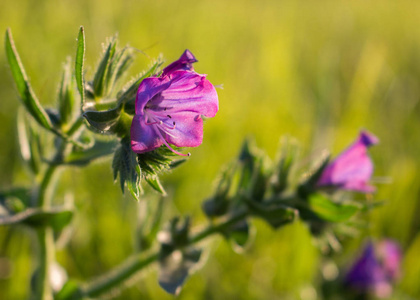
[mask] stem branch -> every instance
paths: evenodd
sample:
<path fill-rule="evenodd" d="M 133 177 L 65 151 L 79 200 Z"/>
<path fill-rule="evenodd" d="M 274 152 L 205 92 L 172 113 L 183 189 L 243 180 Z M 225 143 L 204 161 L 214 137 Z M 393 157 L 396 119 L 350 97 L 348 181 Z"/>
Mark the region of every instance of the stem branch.
<path fill-rule="evenodd" d="M 83 288 L 78 299 L 82 299 L 82 297 L 95 297 L 116 287 L 123 283 L 132 276 L 144 268 L 157 261 L 162 257 L 159 251 L 156 251 L 144 257 L 144 254 L 138 254 L 128 259 L 112 270 L 108 273 L 89 283 Z M 185 247 L 192 245 L 216 233 L 220 233 L 244 219 L 248 216 L 248 211 L 243 211 L 216 225 L 211 225 L 190 238 L 188 243 Z"/>

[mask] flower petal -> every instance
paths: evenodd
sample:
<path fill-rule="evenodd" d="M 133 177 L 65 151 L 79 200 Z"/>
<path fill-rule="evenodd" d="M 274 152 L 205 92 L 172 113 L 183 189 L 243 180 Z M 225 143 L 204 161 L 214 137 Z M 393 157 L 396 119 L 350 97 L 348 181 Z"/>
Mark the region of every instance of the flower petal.
<path fill-rule="evenodd" d="M 167 142 L 174 145 L 178 147 L 195 147 L 199 146 L 202 142 L 203 138 L 203 121 L 201 117 L 194 112 L 187 111 L 185 112 L 179 112 L 172 115 L 170 121 L 167 118 L 165 122 L 169 127 L 175 124 L 174 129 L 170 129 L 165 131 L 165 138 Z"/>
<path fill-rule="evenodd" d="M 161 77 L 163 77 L 169 75 L 174 72 L 180 70 L 184 70 L 193 71 L 193 67 L 192 64 L 198 61 L 192 53 L 187 49 L 186 49 L 179 59 L 175 61 L 163 69 L 163 71 Z"/>
<path fill-rule="evenodd" d="M 137 153 L 142 153 L 150 151 L 159 147 L 164 143 L 161 139 L 157 134 L 154 129 L 152 125 L 146 125 L 144 121 L 144 116 L 135 115 L 132 122 L 131 129 L 131 146 L 133 151 Z"/>
<path fill-rule="evenodd" d="M 139 88 L 137 92 L 136 100 L 135 105 L 135 114 L 138 115 L 144 114 L 143 113 L 144 108 L 149 101 L 171 85 L 169 78 L 164 78 L 150 77 L 144 79 L 140 84 Z"/>
<path fill-rule="evenodd" d="M 196 114 L 203 115 L 206 117 L 214 117 L 218 110 L 218 98 L 217 93 L 214 87 L 204 76 L 194 72 L 184 71 L 177 71 L 171 74 L 170 87 L 164 90 L 150 101 L 150 107 L 157 112 L 164 110 L 165 115 L 169 114 L 169 115 L 180 112 L 185 111 L 195 112 Z"/>
<path fill-rule="evenodd" d="M 367 153 L 367 147 L 377 143 L 379 139 L 367 132 L 361 132 L 358 139 L 346 150 L 339 155 L 335 160 L 326 167 L 317 185 L 337 185 L 343 189 L 365 192 L 372 192 L 376 189 L 368 184 L 373 172 L 373 164 Z"/>

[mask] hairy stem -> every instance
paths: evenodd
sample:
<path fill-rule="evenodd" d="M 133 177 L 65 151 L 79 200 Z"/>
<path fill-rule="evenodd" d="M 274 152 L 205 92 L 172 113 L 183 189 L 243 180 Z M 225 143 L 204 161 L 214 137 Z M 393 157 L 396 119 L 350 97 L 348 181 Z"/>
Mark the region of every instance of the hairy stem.
<path fill-rule="evenodd" d="M 50 283 L 50 279 L 51 265 L 54 261 L 55 257 L 55 246 L 53 229 L 49 227 L 44 227 L 37 229 L 37 238 L 39 246 L 39 264 L 36 277 L 35 293 L 34 291 L 33 299 L 40 300 L 53 300 L 53 295 Z M 56 172 L 59 168 L 59 165 L 49 165 L 46 170 L 41 181 L 38 192 L 36 205 L 41 208 L 48 210 L 51 206 L 53 191 L 54 180 L 56 179 Z M 69 148 L 69 144 L 72 141 L 63 139 L 61 145 L 56 152 L 55 157 L 63 157 Z M 77 131 L 83 123 L 82 118 L 78 118 L 69 131 L 68 136 L 71 138 Z"/>
<path fill-rule="evenodd" d="M 128 259 L 112 270 L 108 273 L 89 283 L 82 289 L 81 293 L 77 299 L 82 299 L 82 297 L 96 297 L 115 288 L 128 280 L 132 276 L 161 258 L 161 254 L 158 250 L 146 256 L 139 254 Z M 232 216 L 219 224 L 209 226 L 196 234 L 190 238 L 188 243 L 185 247 L 192 245 L 214 234 L 220 233 L 244 219 L 248 217 L 248 211 L 244 211 Z M 169 255 L 170 253 L 165 254 Z"/>

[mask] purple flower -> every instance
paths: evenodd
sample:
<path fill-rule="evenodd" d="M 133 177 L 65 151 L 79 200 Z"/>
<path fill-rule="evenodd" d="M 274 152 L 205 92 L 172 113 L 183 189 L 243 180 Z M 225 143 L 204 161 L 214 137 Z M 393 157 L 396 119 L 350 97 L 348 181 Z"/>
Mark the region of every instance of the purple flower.
<path fill-rule="evenodd" d="M 345 278 L 345 284 L 357 292 L 366 293 L 370 293 L 380 298 L 385 298 L 390 296 L 392 292 L 392 285 L 400 276 L 401 250 L 396 242 L 389 240 L 385 240 L 375 244 L 371 242 L 368 243 L 362 254 L 350 269 Z"/>
<path fill-rule="evenodd" d="M 150 77 L 143 80 L 140 85 L 137 94 L 135 106 L 135 114 L 131 127 L 131 146 L 133 151 L 137 153 L 144 153 L 155 149 L 164 144 L 172 151 L 180 155 L 185 155 L 173 149 L 169 144 L 179 147 L 196 147 L 202 143 L 203 135 L 203 121 L 201 116 L 214 117 L 218 110 L 218 97 L 214 87 L 204 76 L 193 71 L 192 63 L 197 61 L 190 51 L 186 50 L 179 59 L 166 67 L 160 77 Z"/>
<path fill-rule="evenodd" d="M 370 158 L 367 154 L 367 148 L 378 143 L 378 139 L 373 135 L 366 131 L 362 131 L 359 135 L 358 139 L 330 163 L 324 170 L 318 182 L 318 186 L 336 186 L 342 189 L 364 192 L 372 192 L 376 189 L 368 184 L 373 172 L 373 164 Z"/>

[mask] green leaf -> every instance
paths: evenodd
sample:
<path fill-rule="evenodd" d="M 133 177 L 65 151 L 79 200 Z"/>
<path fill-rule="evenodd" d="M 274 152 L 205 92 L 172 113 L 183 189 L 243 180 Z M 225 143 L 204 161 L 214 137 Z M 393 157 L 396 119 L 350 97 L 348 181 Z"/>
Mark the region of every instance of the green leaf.
<path fill-rule="evenodd" d="M 51 121 L 43 108 L 36 97 L 30 85 L 18 53 L 15 47 L 10 28 L 8 28 L 6 32 L 5 41 L 5 46 L 6 54 L 12 73 L 15 82 L 18 90 L 19 95 L 23 103 L 27 110 L 34 118 L 40 125 L 47 129 L 52 130 L 53 126 Z"/>
<path fill-rule="evenodd" d="M 250 197 L 257 201 L 261 201 L 263 198 L 267 188 L 269 179 L 269 173 L 266 167 L 264 162 L 266 159 L 264 152 L 257 148 L 252 140 L 247 139 L 244 143 L 241 151 L 239 157 L 239 162 L 241 169 L 241 177 L 239 183 L 239 189 Z"/>
<path fill-rule="evenodd" d="M 173 252 L 169 255 L 161 259 L 160 264 L 159 281 L 159 285 L 167 292 L 174 295 L 178 295 L 179 294 L 184 283 L 188 276 L 192 274 L 195 270 L 200 259 L 202 252 L 200 249 L 190 248 L 183 251 L 177 250 Z"/>
<path fill-rule="evenodd" d="M 157 175 L 162 172 L 170 169 L 173 162 L 172 160 L 174 156 L 178 157 L 178 155 L 174 153 L 165 146 L 161 146 L 161 147 L 149 152 L 138 154 L 138 160 L 143 176 L 144 177 Z M 175 150 L 179 150 L 181 148 L 175 148 Z"/>
<path fill-rule="evenodd" d="M 348 204 L 336 203 L 332 201 L 324 195 L 319 193 L 314 193 L 309 196 L 308 201 L 310 208 L 316 215 L 325 220 L 331 222 L 342 222 L 346 221 L 352 217 L 355 213 L 359 211 L 359 207 L 354 204 Z"/>
<path fill-rule="evenodd" d="M 144 178 L 147 183 L 156 191 L 165 196 L 166 196 L 166 193 L 163 187 L 160 182 L 158 177 L 155 175 L 153 176 L 147 176 Z"/>
<path fill-rule="evenodd" d="M 116 125 L 120 116 L 121 111 L 119 108 L 115 108 L 107 111 L 85 111 L 83 115 L 91 126 L 102 133 L 112 132 L 112 130 Z"/>
<path fill-rule="evenodd" d="M 327 156 L 322 157 L 320 161 L 316 167 L 305 175 L 305 179 L 304 182 L 299 185 L 298 190 L 298 194 L 304 198 L 308 197 L 307 196 L 312 194 L 317 188 L 317 183 L 322 175 L 322 174 L 324 170 L 327 166 L 330 158 L 329 155 L 325 155 Z"/>
<path fill-rule="evenodd" d="M 109 42 L 107 48 L 104 53 L 94 77 L 93 82 L 93 90 L 95 97 L 100 97 L 104 96 L 106 90 L 107 84 L 107 78 L 110 66 L 115 54 L 117 42 L 116 38 L 112 38 Z"/>
<path fill-rule="evenodd" d="M 125 47 L 117 52 L 116 53 L 111 61 L 107 75 L 106 83 L 106 90 L 105 94 L 109 96 L 112 92 L 118 80 L 123 76 L 125 72 L 134 60 L 133 56 L 134 57 L 132 48 Z"/>
<path fill-rule="evenodd" d="M 54 299 L 57 300 L 65 300 L 80 299 L 83 297 L 82 292 L 80 286 L 77 282 L 73 280 L 68 280 L 64 285 L 59 292 L 55 295 Z"/>
<path fill-rule="evenodd" d="M 141 176 L 141 172 L 140 167 L 137 161 L 136 153 L 132 152 L 130 145 L 130 141 L 126 139 L 123 139 L 119 147 L 115 152 L 113 161 L 112 166 L 113 168 L 114 180 L 116 180 L 119 173 L 120 180 L 120 184 L 123 194 L 126 185 L 129 191 L 136 200 L 139 200 L 140 195 L 142 191 L 140 185 Z"/>
<path fill-rule="evenodd" d="M 74 93 L 71 66 L 71 60 L 72 59 L 68 58 L 67 62 L 64 66 L 64 68 L 61 80 L 59 87 L 58 97 L 58 101 L 60 117 L 61 125 L 64 125 L 71 121 L 73 115 L 75 103 L 75 97 Z"/>
<path fill-rule="evenodd" d="M 142 80 L 155 74 L 159 67 L 163 64 L 162 60 L 158 58 L 147 71 L 140 73 L 137 77 L 137 78 L 125 85 L 127 86 L 124 90 L 124 91 L 118 98 L 118 102 L 119 106 L 124 103 L 131 102 L 132 109 L 133 115 L 134 113 L 134 107 L 135 97 L 139 86 Z M 129 112 L 126 105 L 126 111 Z M 130 105 L 128 105 L 129 109 Z"/>
<path fill-rule="evenodd" d="M 73 150 L 66 158 L 63 163 L 66 164 L 78 166 L 84 166 L 92 162 L 92 161 L 111 154 L 113 153 L 117 145 L 117 142 L 113 140 L 111 141 L 104 141 L 96 140 L 94 145 L 90 148 L 86 149 Z"/>
<path fill-rule="evenodd" d="M 28 165 L 30 169 L 34 174 L 38 174 L 40 169 L 41 161 L 41 154 L 42 152 L 40 138 L 38 133 L 33 126 L 30 125 L 30 120 L 26 119 L 23 112 L 19 110 L 18 115 L 18 135 L 20 152 L 22 157 L 24 161 Z"/>
<path fill-rule="evenodd" d="M 84 87 L 83 71 L 84 66 L 85 46 L 85 38 L 84 29 L 82 25 L 79 30 L 79 32 L 77 40 L 77 46 L 75 64 L 75 75 L 77 86 L 81 99 L 82 106 L 84 103 L 85 96 Z"/>
<path fill-rule="evenodd" d="M 45 210 L 38 208 L 29 208 L 14 215 L 2 216 L 0 218 L 0 225 L 25 224 L 31 227 L 43 227 L 47 226 L 52 228 L 57 231 L 62 229 L 69 224 L 72 219 L 73 215 L 73 211 L 66 209 L 55 209 Z"/>
<path fill-rule="evenodd" d="M 276 194 L 282 193 L 288 186 L 289 177 L 292 167 L 293 163 L 296 159 L 299 151 L 299 147 L 297 143 L 293 140 L 288 139 L 285 138 L 281 140 L 280 145 L 277 151 L 276 163 L 275 170 L 273 177 L 272 184 L 273 189 Z"/>

